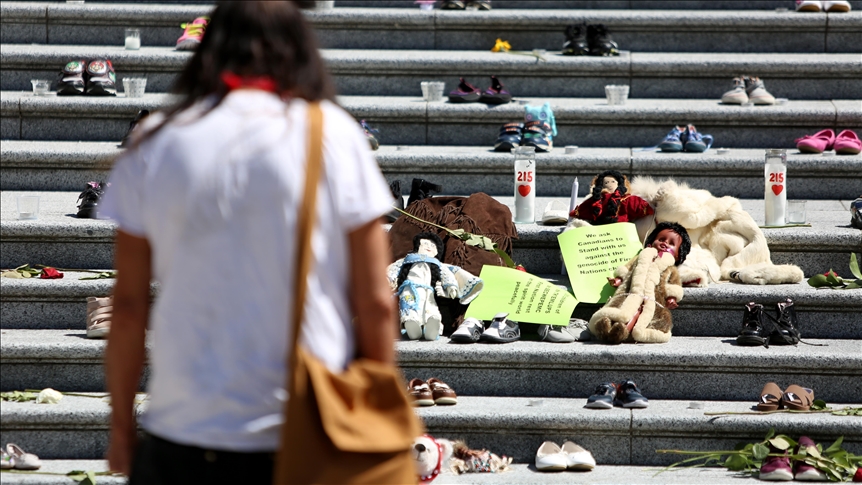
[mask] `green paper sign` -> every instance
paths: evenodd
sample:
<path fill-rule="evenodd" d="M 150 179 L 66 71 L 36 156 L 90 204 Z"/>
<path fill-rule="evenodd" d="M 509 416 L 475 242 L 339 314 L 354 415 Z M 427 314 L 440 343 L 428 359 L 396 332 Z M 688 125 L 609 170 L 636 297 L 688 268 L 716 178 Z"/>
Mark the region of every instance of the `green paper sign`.
<path fill-rule="evenodd" d="M 626 263 L 639 252 L 642 246 L 638 236 L 635 224 L 626 222 L 606 225 L 581 227 L 561 233 L 558 238 L 564 262 L 574 294 L 579 302 L 603 303 L 617 290 L 608 283 L 607 278 L 612 277 L 615 270 Z"/>
<path fill-rule="evenodd" d="M 568 324 L 572 314 L 578 302 L 568 291 L 544 279 L 519 270 L 504 267 L 484 265 L 480 275 L 484 285 L 482 291 L 476 299 L 471 302 L 464 316 L 485 320 L 492 320 L 497 313 L 509 313 L 509 317 L 512 321 L 564 326 Z"/>

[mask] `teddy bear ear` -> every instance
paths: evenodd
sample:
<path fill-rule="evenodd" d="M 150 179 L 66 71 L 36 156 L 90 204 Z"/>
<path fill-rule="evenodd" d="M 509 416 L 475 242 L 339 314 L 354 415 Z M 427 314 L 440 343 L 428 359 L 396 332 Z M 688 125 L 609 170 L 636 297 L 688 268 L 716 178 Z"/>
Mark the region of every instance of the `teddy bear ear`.
<path fill-rule="evenodd" d="M 449 440 L 445 439 L 437 439 L 437 442 L 441 447 L 444 461 L 449 458 L 453 455 L 454 449 L 453 443 Z"/>

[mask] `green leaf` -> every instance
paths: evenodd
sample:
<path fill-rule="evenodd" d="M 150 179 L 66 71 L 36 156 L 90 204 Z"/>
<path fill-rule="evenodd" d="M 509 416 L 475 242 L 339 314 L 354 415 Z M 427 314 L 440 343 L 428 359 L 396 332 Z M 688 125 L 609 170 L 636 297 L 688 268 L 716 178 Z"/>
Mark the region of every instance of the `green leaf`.
<path fill-rule="evenodd" d="M 831 454 L 836 453 L 842 450 L 841 445 L 843 442 L 844 437 L 840 436 L 835 442 L 826 449 L 823 453 L 828 455 Z"/>
<path fill-rule="evenodd" d="M 844 289 L 851 289 L 862 288 L 862 280 L 856 280 L 844 286 Z"/>
<path fill-rule="evenodd" d="M 825 401 L 819 399 L 815 399 L 810 409 L 813 410 L 824 410 L 826 409 L 826 405 Z"/>
<path fill-rule="evenodd" d="M 768 447 L 760 443 L 758 443 L 753 446 L 753 455 L 756 460 L 763 460 L 769 453 Z"/>
<path fill-rule="evenodd" d="M 779 435 L 774 438 L 768 440 L 770 444 L 779 450 L 783 451 L 788 449 L 792 447 L 792 440 L 784 435 Z"/>
<path fill-rule="evenodd" d="M 749 462 L 746 458 L 740 455 L 730 455 L 725 462 L 725 466 L 729 469 L 733 471 L 739 471 L 743 470 L 748 466 Z"/>
<path fill-rule="evenodd" d="M 808 284 L 813 287 L 819 288 L 820 287 L 829 286 L 826 276 L 822 274 L 818 274 L 813 276 L 807 280 Z"/>
<path fill-rule="evenodd" d="M 839 286 L 843 284 L 841 280 L 837 275 L 831 268 L 830 270 L 826 276 L 827 281 L 833 286 Z"/>
<path fill-rule="evenodd" d="M 860 268 L 855 253 L 851 253 L 850 260 L 850 270 L 853 275 L 858 279 L 862 279 L 862 272 L 860 272 Z"/>
<path fill-rule="evenodd" d="M 775 431 L 774 428 L 770 428 L 770 429 L 764 439 L 764 442 L 768 440 L 774 436 L 775 435 Z"/>

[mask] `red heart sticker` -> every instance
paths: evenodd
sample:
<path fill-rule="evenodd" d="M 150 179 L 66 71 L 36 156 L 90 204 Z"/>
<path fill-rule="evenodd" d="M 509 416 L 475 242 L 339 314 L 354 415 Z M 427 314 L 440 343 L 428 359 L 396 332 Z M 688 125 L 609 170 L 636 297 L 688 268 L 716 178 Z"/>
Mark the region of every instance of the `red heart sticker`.
<path fill-rule="evenodd" d="M 518 187 L 518 191 L 521 196 L 524 197 L 528 196 L 531 190 L 531 189 L 530 185 L 519 185 Z"/>
<path fill-rule="evenodd" d="M 774 184 L 772 187 L 772 190 L 777 197 L 783 190 L 783 185 L 778 184 Z"/>

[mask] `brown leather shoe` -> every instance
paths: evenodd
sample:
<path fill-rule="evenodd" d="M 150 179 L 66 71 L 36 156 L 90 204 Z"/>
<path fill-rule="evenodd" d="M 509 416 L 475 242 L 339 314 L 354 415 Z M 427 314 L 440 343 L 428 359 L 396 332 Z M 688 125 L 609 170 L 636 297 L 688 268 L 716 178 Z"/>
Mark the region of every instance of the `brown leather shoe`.
<path fill-rule="evenodd" d="M 414 405 L 423 406 L 433 406 L 435 403 L 431 389 L 426 382 L 418 378 L 413 378 L 408 385 L 408 392 L 414 401 Z"/>
<path fill-rule="evenodd" d="M 432 393 L 434 403 L 441 405 L 452 405 L 457 404 L 457 395 L 446 383 L 436 378 L 429 378 L 427 383 Z"/>

